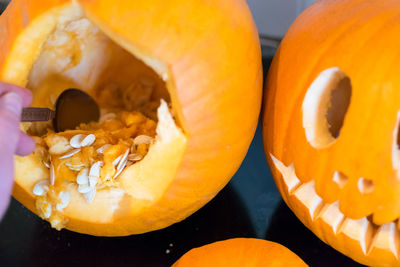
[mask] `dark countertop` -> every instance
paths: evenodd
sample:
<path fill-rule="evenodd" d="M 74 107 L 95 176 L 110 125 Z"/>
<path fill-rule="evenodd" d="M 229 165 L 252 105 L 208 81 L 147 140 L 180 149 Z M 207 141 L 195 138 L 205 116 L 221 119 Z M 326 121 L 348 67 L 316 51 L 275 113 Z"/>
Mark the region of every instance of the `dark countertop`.
<path fill-rule="evenodd" d="M 13 199 L 6 215 L 0 223 L 0 266 L 137 266 L 169 266 L 190 249 L 220 240 L 237 237 L 255 237 L 278 242 L 292 250 L 311 266 L 361 266 L 333 249 L 321 241 L 299 221 L 283 202 L 275 186 L 267 165 L 263 149 L 261 128 L 260 124 L 248 153 L 241 167 L 227 187 L 220 192 L 210 203 L 196 213 L 185 220 L 165 229 L 145 234 L 126 237 L 108 238 L 102 238 L 79 234 L 66 230 L 58 231 L 50 228 L 50 226 Z M 263 50 L 264 73 L 268 69 L 274 50 L 266 47 Z M 4 5 L 4 1 L 0 1 L 0 13 Z"/>

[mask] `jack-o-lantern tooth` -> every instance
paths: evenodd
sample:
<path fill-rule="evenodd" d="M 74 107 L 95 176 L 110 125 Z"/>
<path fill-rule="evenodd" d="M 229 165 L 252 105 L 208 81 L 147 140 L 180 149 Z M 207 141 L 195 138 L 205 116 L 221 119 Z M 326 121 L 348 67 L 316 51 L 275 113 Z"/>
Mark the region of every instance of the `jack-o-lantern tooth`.
<path fill-rule="evenodd" d="M 366 255 L 372 243 L 373 236 L 374 232 L 373 226 L 365 216 L 364 218 L 357 220 L 346 218 L 337 233 L 343 233 L 352 239 L 358 242 L 364 254 Z"/>
<path fill-rule="evenodd" d="M 301 185 L 300 181 L 297 177 L 295 173 L 294 166 L 293 164 L 288 167 L 285 166 L 281 161 L 277 159 L 274 155 L 270 154 L 272 160 L 275 166 L 280 172 L 285 183 L 288 188 L 289 195 L 290 194 L 292 194 L 295 189 Z"/>
<path fill-rule="evenodd" d="M 369 253 L 373 251 L 373 249 L 378 249 L 390 251 L 392 252 L 396 259 L 399 259 L 400 239 L 399 230 L 395 222 L 391 222 L 380 226 L 377 230 L 373 238 L 371 246 L 369 250 Z"/>
<path fill-rule="evenodd" d="M 310 214 L 311 219 L 313 220 L 318 217 L 319 214 L 324 204 L 323 200 L 316 194 L 315 189 L 315 181 L 311 181 L 303 184 L 298 187 L 292 194 L 302 202 L 307 208 Z"/>
<path fill-rule="evenodd" d="M 343 223 L 345 219 L 345 217 L 341 211 L 339 209 L 339 203 L 338 201 L 331 204 L 327 204 L 322 208 L 320 213 L 319 216 L 323 221 L 332 227 L 334 233 L 337 234 Z"/>

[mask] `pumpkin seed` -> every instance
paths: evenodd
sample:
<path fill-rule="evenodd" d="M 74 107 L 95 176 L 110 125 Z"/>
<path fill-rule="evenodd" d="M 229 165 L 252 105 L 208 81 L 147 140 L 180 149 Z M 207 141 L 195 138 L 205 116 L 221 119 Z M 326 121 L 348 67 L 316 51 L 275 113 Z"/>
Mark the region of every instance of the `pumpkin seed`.
<path fill-rule="evenodd" d="M 48 185 L 49 187 L 49 181 L 47 180 L 42 180 L 35 185 L 33 189 L 33 194 L 37 196 L 41 196 L 45 195 L 48 190 L 49 190 Z"/>
<path fill-rule="evenodd" d="M 128 160 L 131 161 L 139 161 L 143 159 L 143 156 L 141 154 L 137 154 L 136 153 L 128 155 Z"/>
<path fill-rule="evenodd" d="M 83 147 L 92 145 L 95 141 L 96 140 L 96 136 L 94 134 L 90 134 L 84 138 L 81 142 L 81 146 Z"/>
<path fill-rule="evenodd" d="M 117 172 L 114 176 L 113 179 L 115 179 L 122 173 L 123 169 L 119 169 L 121 170 L 117 170 Z"/>
<path fill-rule="evenodd" d="M 91 167 L 89 173 L 89 178 L 94 177 L 100 178 L 98 177 L 100 177 L 100 173 L 101 167 L 103 164 L 103 162 L 102 161 L 98 161 L 94 163 Z"/>
<path fill-rule="evenodd" d="M 80 150 L 82 149 L 79 148 L 75 149 L 60 157 L 60 159 L 65 159 L 69 158 L 78 153 L 82 151 Z"/>
<path fill-rule="evenodd" d="M 59 211 L 61 211 L 68 206 L 68 205 L 70 201 L 70 193 L 68 192 L 60 192 L 59 195 L 59 197 L 61 201 L 61 203 L 59 203 L 56 205 L 56 209 Z"/>
<path fill-rule="evenodd" d="M 108 114 L 104 114 L 103 117 L 102 115 L 99 121 L 100 124 L 105 123 L 103 122 L 109 121 L 115 119 L 116 119 L 117 115 L 116 117 L 116 114 L 112 113 L 106 113 Z"/>
<path fill-rule="evenodd" d="M 115 159 L 112 163 L 115 167 L 116 166 L 118 165 L 120 161 L 123 156 L 123 154 L 120 155 L 120 156 Z"/>
<path fill-rule="evenodd" d="M 72 165 L 72 164 L 68 162 L 64 164 L 70 169 L 74 171 L 81 171 L 83 167 L 84 169 L 85 165 L 83 164 Z"/>
<path fill-rule="evenodd" d="M 89 177 L 89 185 L 92 189 L 93 188 L 97 185 L 98 181 L 98 177 L 90 176 Z"/>
<path fill-rule="evenodd" d="M 130 150 L 131 149 L 127 149 L 125 153 L 123 155 L 119 162 L 118 166 L 117 167 L 117 171 L 121 170 L 121 169 L 125 168 L 127 161 Z"/>
<path fill-rule="evenodd" d="M 141 135 L 137 136 L 134 140 L 134 145 L 147 144 L 151 144 L 153 142 L 154 138 L 151 137 L 146 135 Z"/>
<path fill-rule="evenodd" d="M 78 134 L 78 135 L 73 136 L 70 141 L 70 146 L 74 148 L 80 148 L 82 147 L 81 143 L 85 138 L 86 136 L 82 134 Z"/>
<path fill-rule="evenodd" d="M 104 145 L 96 150 L 97 153 L 99 154 L 103 154 L 105 150 L 112 146 L 113 145 L 107 144 Z"/>
<path fill-rule="evenodd" d="M 83 194 L 87 193 L 93 189 L 94 188 L 92 188 L 87 184 L 80 184 L 82 185 L 78 185 L 78 192 Z"/>
<path fill-rule="evenodd" d="M 50 166 L 50 184 L 53 185 L 54 185 L 55 181 L 55 177 L 56 179 L 55 174 L 54 166 L 52 163 Z"/>
<path fill-rule="evenodd" d="M 89 171 L 86 167 L 85 169 L 82 169 L 79 173 L 76 180 L 77 182 L 77 184 L 81 185 L 85 185 L 89 183 L 89 179 L 88 175 Z"/>
<path fill-rule="evenodd" d="M 46 219 L 50 218 L 52 211 L 52 207 L 51 203 L 47 203 L 46 201 L 47 205 L 45 209 L 44 211 L 43 209 L 43 215 L 45 219 Z"/>

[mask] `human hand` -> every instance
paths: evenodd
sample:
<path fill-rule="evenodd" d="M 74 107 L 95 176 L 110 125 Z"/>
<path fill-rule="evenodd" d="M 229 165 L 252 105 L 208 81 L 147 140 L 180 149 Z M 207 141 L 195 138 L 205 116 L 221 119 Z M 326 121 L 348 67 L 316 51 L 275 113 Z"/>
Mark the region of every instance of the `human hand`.
<path fill-rule="evenodd" d="M 12 189 L 14 182 L 14 155 L 25 156 L 33 152 L 35 145 L 34 141 L 30 137 L 20 130 L 20 119 L 23 107 L 28 107 L 32 100 L 32 95 L 29 90 L 13 85 L 0 82 L 0 218 L 4 215 L 9 203 Z"/>

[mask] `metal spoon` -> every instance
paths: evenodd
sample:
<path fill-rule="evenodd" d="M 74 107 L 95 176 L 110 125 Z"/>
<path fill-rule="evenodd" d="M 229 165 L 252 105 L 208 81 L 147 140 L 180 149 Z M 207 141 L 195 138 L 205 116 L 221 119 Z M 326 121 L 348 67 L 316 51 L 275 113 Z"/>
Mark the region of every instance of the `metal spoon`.
<path fill-rule="evenodd" d="M 100 111 L 98 105 L 91 96 L 80 90 L 76 89 L 67 89 L 57 99 L 55 106 L 55 111 L 48 108 L 24 108 L 22 113 L 21 120 L 23 122 L 32 122 L 53 120 L 53 125 L 56 132 L 66 131 L 64 130 L 74 129 L 82 123 L 88 123 L 94 121 L 98 121 L 100 116 Z"/>

